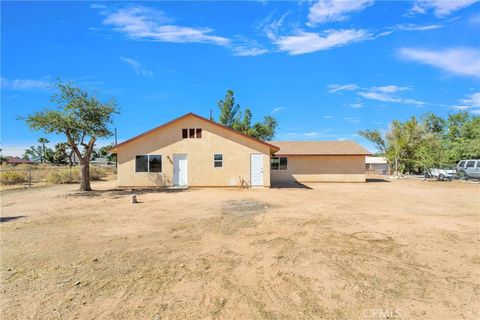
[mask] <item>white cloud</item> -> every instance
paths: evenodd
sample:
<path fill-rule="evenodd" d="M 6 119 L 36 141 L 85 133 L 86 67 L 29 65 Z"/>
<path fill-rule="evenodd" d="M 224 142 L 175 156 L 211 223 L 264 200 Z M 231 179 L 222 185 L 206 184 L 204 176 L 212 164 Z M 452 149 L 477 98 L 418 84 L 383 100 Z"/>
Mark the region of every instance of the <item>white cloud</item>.
<path fill-rule="evenodd" d="M 409 11 L 410 14 L 425 14 L 429 10 L 433 10 L 433 13 L 438 17 L 444 17 L 449 15 L 454 12 L 469 6 L 479 1 L 477 0 L 417 0 Z"/>
<path fill-rule="evenodd" d="M 314 4 L 310 7 L 309 12 L 308 18 L 309 20 L 308 24 L 312 26 L 319 23 L 323 23 L 335 21 L 341 21 L 347 19 L 349 13 L 357 12 L 363 10 L 367 7 L 373 4 L 373 0 L 340 1 L 337 0 L 320 0 Z"/>
<path fill-rule="evenodd" d="M 413 24 L 409 23 L 411 24 L 400 24 L 395 26 L 394 28 L 398 30 L 411 31 L 427 31 L 432 30 L 439 29 L 443 27 L 444 26 L 439 24 L 421 25 Z"/>
<path fill-rule="evenodd" d="M 288 12 L 284 13 L 280 18 L 276 19 L 273 18 L 273 12 L 266 17 L 256 25 L 255 29 L 265 34 L 268 38 L 272 40 L 276 38 L 276 34 L 278 34 L 283 25 L 285 20 L 290 13 Z"/>
<path fill-rule="evenodd" d="M 359 123 L 361 122 L 359 118 L 357 117 L 346 117 L 342 119 L 344 120 L 351 123 Z"/>
<path fill-rule="evenodd" d="M 257 41 L 241 36 L 236 36 L 232 44 L 231 48 L 233 55 L 238 56 L 255 56 L 262 55 L 268 52 L 268 51 L 264 46 L 260 45 Z"/>
<path fill-rule="evenodd" d="M 378 92 L 359 92 L 358 95 L 362 97 L 367 99 L 380 101 L 387 102 L 401 102 L 401 99 L 394 97 L 391 96 L 387 94 Z"/>
<path fill-rule="evenodd" d="M 5 78 L 1 78 L 0 81 L 0 87 L 4 89 L 18 90 L 39 89 L 47 89 L 51 86 L 50 82 L 45 80 L 23 79 L 15 79 L 9 80 Z"/>
<path fill-rule="evenodd" d="M 466 98 L 460 100 L 460 104 L 452 107 L 453 109 L 463 111 L 468 111 L 475 114 L 480 114 L 480 92 L 477 92 L 470 95 Z"/>
<path fill-rule="evenodd" d="M 362 88 L 355 84 L 348 84 L 346 85 L 328 85 L 329 91 L 330 93 L 334 93 L 342 90 L 355 91 L 357 95 L 363 98 L 371 100 L 375 100 L 385 102 L 390 102 L 408 104 L 421 105 L 425 105 L 429 103 L 420 101 L 413 99 L 408 99 L 399 97 L 395 94 L 404 91 L 411 90 L 411 88 L 406 86 L 389 85 L 383 86 L 376 86 L 369 88 Z M 358 100 L 354 103 L 350 104 L 350 107 L 355 108 L 360 108 L 364 106 L 361 101 Z"/>
<path fill-rule="evenodd" d="M 409 90 L 411 88 L 407 87 L 403 87 L 394 85 L 389 85 L 387 86 L 374 87 L 370 88 L 374 91 L 377 91 L 387 93 L 393 93 L 401 91 Z"/>
<path fill-rule="evenodd" d="M 480 77 L 480 50 L 468 48 L 454 48 L 439 50 L 434 50 L 411 48 L 402 48 L 397 52 L 401 58 L 414 61 L 435 67 L 444 71 L 455 74 L 465 76 Z"/>
<path fill-rule="evenodd" d="M 346 29 L 344 30 L 326 30 L 323 35 L 317 33 L 301 31 L 295 35 L 278 37 L 274 41 L 278 46 L 281 51 L 285 51 L 292 55 L 298 55 L 318 51 L 331 49 L 331 48 L 344 46 L 353 43 L 373 38 L 366 30 Z"/>
<path fill-rule="evenodd" d="M 387 102 L 418 105 L 417 106 L 427 105 L 428 103 L 421 101 L 413 99 L 408 99 L 400 97 L 394 94 L 403 91 L 411 89 L 408 87 L 403 87 L 392 85 L 387 86 L 373 87 L 366 91 L 358 92 L 358 95 L 366 99 Z"/>
<path fill-rule="evenodd" d="M 320 133 L 318 132 L 308 132 L 303 134 L 305 135 L 303 136 L 311 138 L 312 137 L 316 137 L 320 135 Z"/>
<path fill-rule="evenodd" d="M 332 84 L 327 86 L 328 90 L 329 88 L 329 93 L 334 93 L 340 91 L 354 91 L 360 88 L 355 84 L 347 84 L 343 85 L 335 84 Z"/>
<path fill-rule="evenodd" d="M 351 104 L 350 103 L 350 107 L 358 109 L 358 108 L 362 108 L 363 106 L 362 102 L 361 101 L 357 101 L 355 102 Z"/>
<path fill-rule="evenodd" d="M 282 111 L 286 109 L 283 107 L 277 107 L 275 108 L 271 111 L 271 114 L 274 114 Z"/>
<path fill-rule="evenodd" d="M 237 46 L 232 49 L 234 55 L 237 56 L 253 56 L 262 55 L 268 52 L 268 50 L 264 48 L 252 48 L 241 46 Z"/>
<path fill-rule="evenodd" d="M 120 59 L 129 65 L 133 70 L 136 74 L 141 75 L 147 77 L 153 77 L 154 73 L 152 71 L 145 69 L 141 63 L 133 59 L 124 57 L 120 57 Z"/>
<path fill-rule="evenodd" d="M 115 31 L 123 33 L 132 39 L 180 43 L 206 43 L 225 46 L 229 44 L 230 40 L 224 37 L 212 35 L 213 29 L 209 28 L 197 28 L 182 26 L 171 24 L 171 19 L 167 17 L 163 12 L 145 7 L 141 6 L 133 6 L 127 8 L 110 11 L 105 9 L 99 12 L 106 17 L 102 24 L 112 26 Z"/>
<path fill-rule="evenodd" d="M 323 118 L 327 119 L 331 119 L 334 117 L 330 115 L 324 115 Z"/>

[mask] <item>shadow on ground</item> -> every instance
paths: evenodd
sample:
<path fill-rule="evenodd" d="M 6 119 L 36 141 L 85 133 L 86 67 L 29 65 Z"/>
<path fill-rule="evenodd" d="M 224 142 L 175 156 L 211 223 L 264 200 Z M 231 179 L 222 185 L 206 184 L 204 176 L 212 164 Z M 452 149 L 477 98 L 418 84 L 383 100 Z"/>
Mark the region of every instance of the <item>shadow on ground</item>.
<path fill-rule="evenodd" d="M 85 192 L 79 191 L 65 195 L 67 197 L 96 197 L 109 196 L 113 198 L 118 198 L 123 196 L 134 195 L 139 195 L 155 193 L 174 193 L 185 192 L 189 190 L 187 189 L 150 188 L 138 188 L 132 189 L 130 188 L 126 189 L 116 188 L 112 188 L 114 189 L 96 190 Z"/>
<path fill-rule="evenodd" d="M 271 185 L 271 188 L 276 189 L 308 189 L 312 190 L 313 188 L 299 182 L 292 182 L 290 183 L 276 183 Z"/>
<path fill-rule="evenodd" d="M 366 181 L 368 183 L 375 182 L 373 183 L 379 182 L 383 182 L 390 183 L 390 181 L 386 179 L 380 178 L 367 178 Z"/>
<path fill-rule="evenodd" d="M 21 215 L 19 216 L 2 217 L 0 217 L 0 223 L 3 223 L 8 222 L 14 220 L 20 219 L 25 217 L 27 216 Z"/>

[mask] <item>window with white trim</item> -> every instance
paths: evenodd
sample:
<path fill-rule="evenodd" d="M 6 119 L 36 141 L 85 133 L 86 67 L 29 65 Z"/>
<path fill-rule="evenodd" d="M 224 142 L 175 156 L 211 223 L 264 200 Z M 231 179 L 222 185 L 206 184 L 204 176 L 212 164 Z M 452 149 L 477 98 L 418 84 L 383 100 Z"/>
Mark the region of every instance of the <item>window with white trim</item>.
<path fill-rule="evenodd" d="M 271 170 L 287 170 L 288 166 L 288 161 L 287 157 L 272 157 L 271 160 Z"/>
<path fill-rule="evenodd" d="M 135 161 L 136 161 L 135 166 L 135 172 L 137 173 L 148 172 L 162 172 L 162 156 L 160 155 L 137 155 Z"/>
<path fill-rule="evenodd" d="M 219 167 L 223 167 L 223 154 L 214 154 L 214 167 L 217 168 Z"/>

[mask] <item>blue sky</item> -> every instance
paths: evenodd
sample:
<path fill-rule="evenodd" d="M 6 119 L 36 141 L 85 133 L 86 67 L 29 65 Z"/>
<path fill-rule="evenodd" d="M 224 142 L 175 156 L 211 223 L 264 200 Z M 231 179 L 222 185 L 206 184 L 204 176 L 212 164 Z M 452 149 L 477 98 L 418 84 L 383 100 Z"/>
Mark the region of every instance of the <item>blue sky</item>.
<path fill-rule="evenodd" d="M 250 107 L 258 121 L 264 115 L 272 114 L 278 119 L 279 127 L 276 140 L 326 140 L 353 139 L 372 149 L 371 145 L 357 135 L 358 129 L 377 128 L 385 130 L 392 119 L 402 120 L 429 111 L 444 116 L 461 109 L 480 115 L 480 1 L 382 1 L 364 0 L 335 2 L 322 0 L 305 2 L 48 2 L 1 2 L 1 141 L 4 154 L 20 154 L 43 134 L 31 131 L 15 118 L 51 106 L 49 84 L 58 77 L 89 90 L 98 90 L 104 99 L 115 97 L 122 112 L 114 119 L 121 141 L 191 111 L 207 117 L 211 108 L 218 117 L 217 102 L 228 88 L 234 90 L 236 98 L 242 107 Z M 49 136 L 51 142 L 63 141 L 62 137 Z M 98 144 L 103 145 L 113 141 L 109 139 Z"/>

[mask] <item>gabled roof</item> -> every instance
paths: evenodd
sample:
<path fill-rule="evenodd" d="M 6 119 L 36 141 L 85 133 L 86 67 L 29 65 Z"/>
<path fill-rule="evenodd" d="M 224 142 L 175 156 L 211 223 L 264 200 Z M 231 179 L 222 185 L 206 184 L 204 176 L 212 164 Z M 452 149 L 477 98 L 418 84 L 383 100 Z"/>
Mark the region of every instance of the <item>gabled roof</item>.
<path fill-rule="evenodd" d="M 140 138 L 155 132 L 173 124 L 179 121 L 188 117 L 194 117 L 203 121 L 204 121 L 228 131 L 232 132 L 236 134 L 254 141 L 261 144 L 265 145 L 269 147 L 271 152 L 276 152 L 279 148 L 272 144 L 265 142 L 261 140 L 247 135 L 236 130 L 230 128 L 211 120 L 205 118 L 193 113 L 189 113 L 184 115 L 166 123 L 143 133 L 125 141 L 110 149 L 109 151 L 114 153 L 118 152 L 119 148 Z"/>
<path fill-rule="evenodd" d="M 273 141 L 271 142 L 281 149 L 274 154 L 276 155 L 346 155 L 370 155 L 370 152 L 354 141 Z"/>

